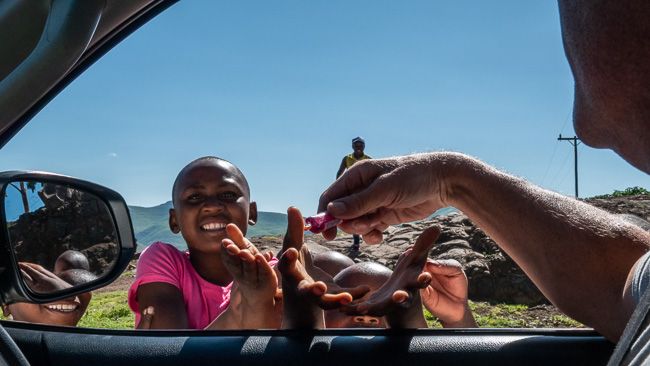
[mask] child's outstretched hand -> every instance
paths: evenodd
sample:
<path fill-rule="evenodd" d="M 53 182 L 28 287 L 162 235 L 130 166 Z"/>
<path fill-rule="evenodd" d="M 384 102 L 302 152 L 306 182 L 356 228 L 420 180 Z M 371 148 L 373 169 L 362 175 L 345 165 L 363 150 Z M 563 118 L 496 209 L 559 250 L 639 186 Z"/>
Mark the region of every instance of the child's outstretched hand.
<path fill-rule="evenodd" d="M 431 275 L 423 271 L 429 251 L 437 239 L 440 233 L 440 227 L 431 227 L 423 232 L 418 238 L 414 246 L 401 255 L 391 276 L 388 281 L 368 297 L 365 301 L 358 303 L 353 303 L 342 308 L 342 311 L 349 315 L 361 315 L 386 316 L 387 323 L 392 327 L 427 327 L 421 310 L 420 289 L 427 287 L 431 279 Z"/>
<path fill-rule="evenodd" d="M 298 260 L 299 264 L 304 270 L 305 274 L 309 277 L 308 282 L 324 284 L 326 293 L 319 296 L 318 305 L 323 309 L 330 309 L 337 308 L 348 303 L 354 299 L 359 298 L 366 294 L 370 289 L 366 286 L 361 286 L 353 288 L 342 288 L 335 283 L 331 275 L 330 275 L 318 267 L 313 265 L 311 256 L 307 247 L 303 246 L 304 240 L 304 222 L 300 211 L 294 207 L 288 208 L 288 226 L 287 233 L 284 238 L 282 251 L 283 253 L 292 248 L 296 250 L 299 254 Z"/>
<path fill-rule="evenodd" d="M 241 309 L 239 313 L 241 322 L 240 327 L 246 329 L 269 328 L 277 328 L 280 324 L 280 318 L 275 307 L 275 300 L 278 289 L 278 278 L 268 261 L 272 258 L 268 253 L 262 254 L 257 249 L 249 240 L 245 238 L 237 226 L 233 224 L 227 224 L 226 229 L 229 239 L 222 240 L 221 257 L 226 268 L 233 278 L 237 288 L 238 296 L 241 296 L 241 303 L 236 305 Z"/>
<path fill-rule="evenodd" d="M 420 291 L 423 304 L 431 314 L 437 317 L 445 328 L 469 328 L 478 327 L 468 304 L 468 281 L 461 264 L 455 260 L 436 260 L 428 259 L 424 270 L 429 273 L 432 279 L 429 285 Z"/>
<path fill-rule="evenodd" d="M 30 288 L 32 290 L 39 293 L 49 293 L 72 287 L 69 283 L 65 282 L 53 273 L 47 270 L 41 266 L 36 264 L 24 262 L 18 262 L 21 271 L 23 279 Z"/>
<path fill-rule="evenodd" d="M 282 327 L 290 329 L 301 328 L 325 328 L 323 309 L 337 308 L 352 301 L 354 296 L 348 292 L 330 293 L 328 286 L 333 283 L 331 276 L 323 276 L 324 272 L 313 265 L 310 252 L 303 244 L 304 223 L 300 211 L 294 207 L 289 207 L 288 212 L 288 229 L 284 239 L 282 254 L 277 267 L 282 275 L 282 283 L 284 314 Z M 351 290 L 358 296 L 362 296 L 369 289 L 363 288 Z M 321 278 L 330 277 L 325 281 L 316 280 L 313 275 L 316 272 Z M 343 290 L 336 286 L 331 286 L 339 290 Z"/>
<path fill-rule="evenodd" d="M 224 239 L 222 243 L 222 249 L 221 258 L 230 274 L 233 276 L 233 280 L 239 284 L 244 300 L 250 303 L 264 303 L 271 302 L 275 295 L 278 285 L 278 280 L 273 269 L 266 259 L 249 240 L 245 238 L 237 226 L 233 224 L 228 224 L 226 228 L 229 239 Z"/>

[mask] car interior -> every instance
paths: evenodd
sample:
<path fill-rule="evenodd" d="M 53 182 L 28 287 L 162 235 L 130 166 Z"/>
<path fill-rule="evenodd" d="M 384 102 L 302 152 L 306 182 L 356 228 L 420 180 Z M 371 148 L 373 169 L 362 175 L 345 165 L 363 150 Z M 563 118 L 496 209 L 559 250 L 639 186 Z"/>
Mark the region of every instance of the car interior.
<path fill-rule="evenodd" d="M 606 364 L 615 346 L 591 329 L 370 329 L 206 331 L 114 330 L 56 326 L 6 321 L 0 321 L 0 353 L 6 364 L 54 365 L 103 364 L 173 365 L 215 361 L 243 365 L 276 364 L 292 365 L 337 363 L 430 365 L 451 364 L 597 365 Z M 0 291 L 5 305 L 20 301 L 45 303 L 80 294 L 106 285 L 118 278 L 135 252 L 135 241 L 127 206 L 120 194 L 94 183 L 53 173 L 22 171 L 0 172 L 0 215 L 4 220 L 0 235 L 1 258 Z M 10 140 L 48 103 L 87 68 L 145 23 L 174 4 L 177 0 L 3 0 L 0 4 L 0 149 Z M 104 263 L 92 269 L 93 279 L 68 287 L 39 287 L 32 285 L 19 263 L 32 263 L 45 266 L 51 265 L 64 242 L 29 225 L 41 215 L 62 215 L 72 209 L 84 211 L 83 220 L 61 219 L 56 230 L 77 235 L 89 244 L 86 249 L 92 263 Z M 100 227 L 103 232 L 91 241 L 88 226 Z M 32 200 L 30 212 L 20 211 L 25 200 Z M 38 187 L 43 193 L 38 196 L 24 186 Z"/>

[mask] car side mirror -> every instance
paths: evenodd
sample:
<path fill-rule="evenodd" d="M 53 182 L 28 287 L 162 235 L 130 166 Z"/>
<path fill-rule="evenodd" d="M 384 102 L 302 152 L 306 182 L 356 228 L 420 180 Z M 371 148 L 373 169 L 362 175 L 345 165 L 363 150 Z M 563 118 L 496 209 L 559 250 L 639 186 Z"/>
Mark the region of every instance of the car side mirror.
<path fill-rule="evenodd" d="M 104 187 L 78 179 L 54 174 L 38 172 L 12 171 L 0 173 L 0 216 L 3 220 L 0 230 L 0 250 L 4 251 L 4 255 L 0 255 L 0 294 L 4 304 L 19 302 L 49 302 L 85 292 L 104 286 L 118 277 L 127 265 L 135 252 L 136 246 L 127 205 L 117 192 Z"/>

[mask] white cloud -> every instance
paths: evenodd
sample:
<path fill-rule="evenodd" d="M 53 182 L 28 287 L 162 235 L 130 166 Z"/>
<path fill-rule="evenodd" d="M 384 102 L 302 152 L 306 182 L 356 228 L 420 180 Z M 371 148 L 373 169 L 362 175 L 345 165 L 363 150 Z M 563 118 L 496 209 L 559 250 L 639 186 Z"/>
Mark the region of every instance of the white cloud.
<path fill-rule="evenodd" d="M 116 153 L 109 153 L 108 156 L 111 157 L 116 157 L 119 155 Z"/>

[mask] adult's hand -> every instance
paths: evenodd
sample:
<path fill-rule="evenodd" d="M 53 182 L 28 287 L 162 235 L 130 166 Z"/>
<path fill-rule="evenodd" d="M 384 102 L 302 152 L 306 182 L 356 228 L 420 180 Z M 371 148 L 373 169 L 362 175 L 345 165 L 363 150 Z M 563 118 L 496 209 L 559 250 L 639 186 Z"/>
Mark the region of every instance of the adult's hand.
<path fill-rule="evenodd" d="M 346 232 L 363 235 L 364 241 L 369 244 L 376 244 L 382 241 L 382 233 L 388 226 L 418 220 L 428 217 L 438 209 L 447 206 L 444 202 L 448 189 L 446 180 L 447 170 L 458 165 L 458 159 L 463 155 L 454 153 L 425 153 L 382 159 L 364 160 L 357 163 L 346 172 L 322 194 L 319 203 L 318 212 L 328 211 L 332 216 L 346 220 L 337 227 Z M 323 232 L 324 237 L 331 240 L 336 236 L 336 227 Z"/>

